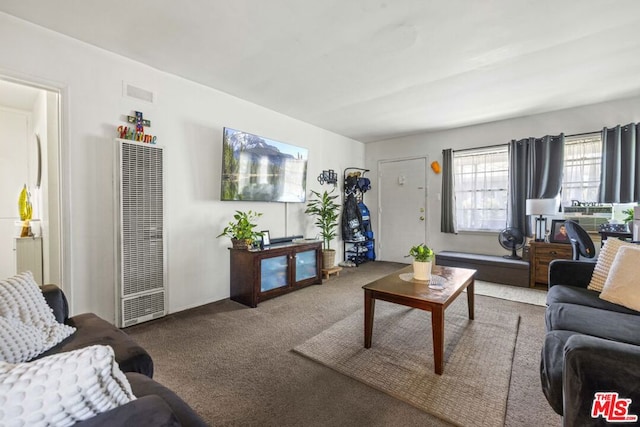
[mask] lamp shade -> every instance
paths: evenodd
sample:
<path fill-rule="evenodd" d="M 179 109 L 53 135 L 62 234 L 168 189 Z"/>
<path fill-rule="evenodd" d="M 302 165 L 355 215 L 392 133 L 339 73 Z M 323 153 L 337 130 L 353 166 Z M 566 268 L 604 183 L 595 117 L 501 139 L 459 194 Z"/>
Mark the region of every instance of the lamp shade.
<path fill-rule="evenodd" d="M 556 198 L 550 198 L 548 199 L 526 199 L 526 215 L 553 215 L 558 213 L 558 204 Z"/>

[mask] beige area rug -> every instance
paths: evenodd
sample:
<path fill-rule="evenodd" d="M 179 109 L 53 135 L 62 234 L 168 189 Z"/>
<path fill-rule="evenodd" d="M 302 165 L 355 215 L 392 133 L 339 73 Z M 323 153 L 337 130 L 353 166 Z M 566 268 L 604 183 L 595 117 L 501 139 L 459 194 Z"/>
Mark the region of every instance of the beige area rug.
<path fill-rule="evenodd" d="M 431 327 L 431 313 L 381 301 L 376 301 L 372 346 L 369 350 L 363 347 L 363 311 L 360 310 L 335 324 L 294 349 L 298 353 L 406 402 L 426 412 L 455 424 L 467 426 L 502 426 L 504 423 L 513 357 L 520 316 L 475 306 L 475 321 L 468 320 L 466 297 L 459 297 L 445 312 L 445 336 L 444 373 L 440 376 L 434 373 Z"/>
<path fill-rule="evenodd" d="M 545 306 L 547 293 L 545 290 L 528 288 L 516 286 L 500 284 L 476 280 L 474 293 L 477 295 L 483 295 L 508 300 L 530 304 L 541 306 Z"/>

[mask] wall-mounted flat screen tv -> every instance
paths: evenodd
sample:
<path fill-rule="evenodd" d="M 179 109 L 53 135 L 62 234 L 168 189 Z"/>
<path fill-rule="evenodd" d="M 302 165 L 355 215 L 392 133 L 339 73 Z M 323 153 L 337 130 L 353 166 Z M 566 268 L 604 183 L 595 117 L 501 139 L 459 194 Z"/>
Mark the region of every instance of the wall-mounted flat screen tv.
<path fill-rule="evenodd" d="M 221 190 L 221 200 L 230 201 L 304 202 L 306 198 L 306 175 L 308 155 L 308 149 L 303 148 L 276 141 L 245 132 L 225 127 L 223 133 L 223 156 Z"/>

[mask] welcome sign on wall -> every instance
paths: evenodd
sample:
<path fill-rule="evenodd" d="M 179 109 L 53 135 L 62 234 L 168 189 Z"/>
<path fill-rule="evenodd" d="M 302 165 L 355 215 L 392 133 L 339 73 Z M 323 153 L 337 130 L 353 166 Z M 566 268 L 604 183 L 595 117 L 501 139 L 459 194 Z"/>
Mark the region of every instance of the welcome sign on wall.
<path fill-rule="evenodd" d="M 117 128 L 118 136 L 119 138 L 141 142 L 145 143 L 156 144 L 157 137 L 150 134 L 145 134 L 144 127 L 151 127 L 151 121 L 143 118 L 143 112 L 135 111 L 133 116 L 128 115 L 127 118 L 128 123 L 135 124 L 135 127 L 123 126 L 122 125 Z"/>

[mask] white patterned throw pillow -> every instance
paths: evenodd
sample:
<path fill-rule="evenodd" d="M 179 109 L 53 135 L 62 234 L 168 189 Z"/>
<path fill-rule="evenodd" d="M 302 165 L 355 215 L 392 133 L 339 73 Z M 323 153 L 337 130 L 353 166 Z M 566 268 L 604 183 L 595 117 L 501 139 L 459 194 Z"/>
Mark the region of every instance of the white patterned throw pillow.
<path fill-rule="evenodd" d="M 41 291 L 30 272 L 26 272 L 5 280 L 0 281 L 0 361 L 15 363 L 25 362 L 51 348 L 75 332 L 75 328 L 57 322 Z"/>
<path fill-rule="evenodd" d="M 35 326 L 25 324 L 18 319 L 12 318 L 0 317 L 0 361 L 15 363 L 31 360 L 42 352 L 41 349 L 46 347 L 43 335 Z"/>
<path fill-rule="evenodd" d="M 609 238 L 605 240 L 604 246 L 600 250 L 595 267 L 593 272 L 592 277 L 587 289 L 602 292 L 603 287 L 609 273 L 609 271 L 617 253 L 619 248 L 623 246 L 637 246 L 635 245 L 616 238 Z"/>
<path fill-rule="evenodd" d="M 135 399 L 128 381 L 115 360 L 113 349 L 109 346 L 97 345 L 73 351 L 60 353 L 27 363 L 15 364 L 0 362 L 0 426 L 49 426 L 66 427 L 129 402 Z"/>

